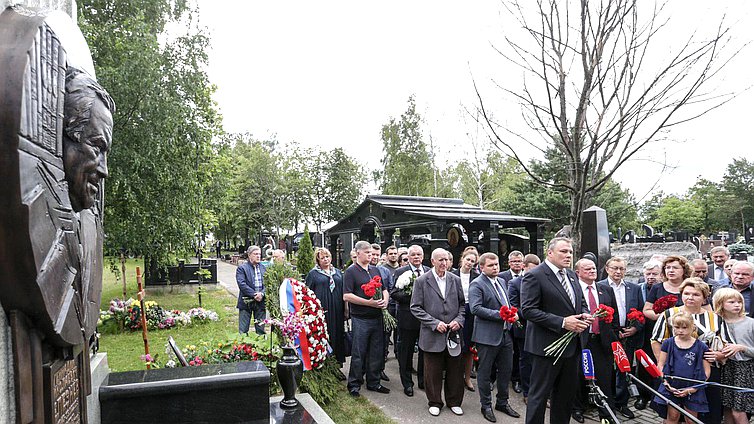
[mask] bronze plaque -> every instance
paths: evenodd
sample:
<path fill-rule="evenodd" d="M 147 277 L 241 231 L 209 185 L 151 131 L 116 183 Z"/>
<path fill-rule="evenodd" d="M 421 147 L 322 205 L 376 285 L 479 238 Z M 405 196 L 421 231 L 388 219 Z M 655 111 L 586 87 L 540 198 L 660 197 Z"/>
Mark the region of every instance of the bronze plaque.
<path fill-rule="evenodd" d="M 83 422 L 82 418 L 85 414 L 85 396 L 82 387 L 82 381 L 79 377 L 82 371 L 82 356 L 80 353 L 76 358 L 69 360 L 59 360 L 44 368 L 44 372 L 46 403 L 51 406 L 46 417 L 45 422 L 54 424 L 75 423 Z"/>

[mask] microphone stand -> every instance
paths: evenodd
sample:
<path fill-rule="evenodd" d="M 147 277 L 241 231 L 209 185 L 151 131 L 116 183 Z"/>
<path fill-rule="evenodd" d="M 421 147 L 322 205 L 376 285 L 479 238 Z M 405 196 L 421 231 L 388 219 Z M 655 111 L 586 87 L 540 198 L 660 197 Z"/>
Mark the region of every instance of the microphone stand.
<path fill-rule="evenodd" d="M 615 424 L 620 424 L 620 422 L 615 414 L 609 406 L 607 402 L 607 397 L 596 384 L 592 381 L 590 381 L 590 390 L 589 395 L 593 403 L 607 411 L 611 418 Z"/>
<path fill-rule="evenodd" d="M 655 390 L 632 374 L 627 372 L 627 376 L 635 383 L 637 383 L 655 395 L 667 402 L 668 406 L 671 406 L 679 411 L 683 415 L 686 417 L 687 422 L 689 422 L 688 420 L 696 424 L 704 424 L 700 420 L 689 413 L 684 409 L 675 403 L 665 396 Z"/>

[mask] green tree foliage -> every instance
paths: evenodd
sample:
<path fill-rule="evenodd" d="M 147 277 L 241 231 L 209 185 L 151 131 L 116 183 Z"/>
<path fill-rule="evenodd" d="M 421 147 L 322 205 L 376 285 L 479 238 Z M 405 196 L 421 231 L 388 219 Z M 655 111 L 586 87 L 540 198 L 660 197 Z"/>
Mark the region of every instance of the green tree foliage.
<path fill-rule="evenodd" d="M 745 231 L 745 226 L 754 223 L 754 163 L 744 158 L 735 159 L 729 164 L 721 186 L 723 196 L 719 203 L 727 205 L 727 212 L 729 229 L 737 228 Z"/>
<path fill-rule="evenodd" d="M 383 154 L 382 164 L 383 168 L 378 174 L 381 189 L 383 194 L 396 195 L 424 196 L 435 196 L 434 177 L 435 168 L 421 131 L 421 117 L 416 110 L 415 97 L 411 96 L 408 101 L 408 107 L 399 120 L 392 118 L 382 128 Z"/>
<path fill-rule="evenodd" d="M 554 149 L 548 149 L 545 155 L 545 161 L 531 160 L 527 167 L 541 180 L 550 182 L 550 186 L 543 186 L 539 185 L 527 175 L 523 175 L 514 184 L 511 189 L 513 194 L 508 211 L 520 215 L 543 217 L 552 220 L 546 227 L 547 233 L 552 234 L 564 226 L 571 224 L 571 203 L 568 191 L 560 187 L 559 183 L 567 178 L 565 161 L 561 153 Z M 610 178 L 600 190 L 596 192 L 589 206 L 597 206 L 605 209 L 608 222 L 609 230 L 616 234 L 619 227 L 624 230 L 638 227 L 638 216 L 634 198 L 627 189 L 621 188 L 619 184 Z"/>
<path fill-rule="evenodd" d="M 296 266 L 298 271 L 302 276 L 307 274 L 310 270 L 314 268 L 315 263 L 314 258 L 314 253 L 309 231 L 308 224 L 305 228 L 303 236 L 299 244 Z"/>
<path fill-rule="evenodd" d="M 691 200 L 674 196 L 669 196 L 663 199 L 662 204 L 656 212 L 657 219 L 650 221 L 650 225 L 659 231 L 686 230 L 693 232 L 701 232 L 703 225 L 703 211 L 701 207 Z"/>
<path fill-rule="evenodd" d="M 107 183 L 104 225 L 107 238 L 107 248 L 111 251 L 121 248 L 164 262 L 170 253 L 179 253 L 188 249 L 206 218 L 203 194 L 210 178 L 210 166 L 213 155 L 211 140 L 219 131 L 220 120 L 211 97 L 214 90 L 205 73 L 209 40 L 192 22 L 193 12 L 184 1 L 140 0 L 125 2 L 117 0 L 81 0 L 79 4 L 79 24 L 92 52 L 98 79 L 114 98 L 118 108 L 114 118 L 114 143 L 109 159 L 110 176 Z M 185 33 L 173 40 L 165 39 L 165 24 L 179 22 L 186 28 Z"/>
<path fill-rule="evenodd" d="M 225 136 L 222 148 L 218 148 L 218 169 L 223 169 L 222 184 L 227 187 L 221 194 L 223 200 L 213 203 L 213 214 L 217 216 L 215 232 L 229 241 L 244 244 L 253 240 L 263 231 L 270 231 L 280 236 L 299 227 L 302 223 L 313 222 L 319 231 L 323 224 L 332 220 L 338 220 L 354 210 L 358 204 L 365 181 L 354 177 L 363 173 L 361 165 L 339 148 L 329 151 L 312 148 L 303 148 L 294 143 L 281 148 L 275 140 L 258 140 L 249 134 L 232 134 Z"/>

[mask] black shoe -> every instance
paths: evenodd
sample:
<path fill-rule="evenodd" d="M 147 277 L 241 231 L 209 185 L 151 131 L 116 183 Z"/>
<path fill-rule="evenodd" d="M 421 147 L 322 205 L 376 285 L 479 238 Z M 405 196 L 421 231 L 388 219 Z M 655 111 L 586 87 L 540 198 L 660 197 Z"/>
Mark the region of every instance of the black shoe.
<path fill-rule="evenodd" d="M 585 421 L 583 414 L 579 411 L 573 411 L 571 415 L 573 419 L 579 423 L 584 423 Z"/>
<path fill-rule="evenodd" d="M 634 404 L 634 407 L 638 410 L 644 410 L 647 406 L 647 401 L 643 399 L 639 398 Z"/>
<path fill-rule="evenodd" d="M 420 390 L 424 390 L 425 388 L 424 383 L 423 381 L 419 381 L 417 385 Z"/>
<path fill-rule="evenodd" d="M 477 378 L 477 374 L 475 370 L 472 369 L 471 373 L 470 374 L 470 378 L 475 379 Z"/>
<path fill-rule="evenodd" d="M 514 418 L 519 418 L 520 414 L 513 409 L 512 408 L 509 404 L 504 404 L 506 405 L 497 405 L 495 406 L 495 410 L 500 411 Z"/>
<path fill-rule="evenodd" d="M 347 381 L 347 377 L 345 375 L 342 371 L 338 370 L 338 377 L 339 381 Z"/>
<path fill-rule="evenodd" d="M 404 389 L 404 394 L 409 397 L 413 397 L 414 394 L 413 387 L 407 387 L 405 388 Z"/>
<path fill-rule="evenodd" d="M 512 388 L 515 393 L 520 393 L 522 392 L 522 388 L 520 382 L 513 382 Z"/>
<path fill-rule="evenodd" d="M 374 388 L 368 388 L 368 390 L 376 392 L 385 394 L 389 394 L 391 390 L 381 385 L 380 385 Z"/>
<path fill-rule="evenodd" d="M 481 412 L 483 416 L 486 420 L 494 423 L 496 422 L 496 418 L 491 408 L 481 408 Z"/>
<path fill-rule="evenodd" d="M 384 371 L 382 371 L 380 375 L 380 379 L 384 381 L 390 381 L 389 377 L 386 375 Z"/>
<path fill-rule="evenodd" d="M 360 397 L 360 394 L 358 389 L 353 389 L 349 390 L 349 394 L 353 397 L 356 398 Z"/>
<path fill-rule="evenodd" d="M 473 385 L 468 385 L 464 384 L 466 390 L 473 392 L 475 392 L 475 389 Z"/>
<path fill-rule="evenodd" d="M 625 417 L 629 419 L 633 419 L 635 418 L 635 414 L 626 406 L 622 406 L 617 408 L 616 408 L 619 413 Z"/>

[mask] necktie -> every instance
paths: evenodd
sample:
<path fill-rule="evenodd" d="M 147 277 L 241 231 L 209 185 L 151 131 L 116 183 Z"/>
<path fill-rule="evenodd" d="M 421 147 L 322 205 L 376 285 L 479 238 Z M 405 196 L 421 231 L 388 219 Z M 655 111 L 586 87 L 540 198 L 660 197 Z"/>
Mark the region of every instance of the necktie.
<path fill-rule="evenodd" d="M 716 275 L 715 279 L 719 281 L 721 281 L 723 278 L 724 272 L 723 268 L 719 267 L 715 267 Z"/>
<path fill-rule="evenodd" d="M 594 288 L 592 286 L 588 286 L 588 297 L 590 313 L 594 313 L 597 308 L 597 303 L 593 292 Z M 591 326 L 591 332 L 594 334 L 600 334 L 598 319 L 593 319 Z"/>
<path fill-rule="evenodd" d="M 566 277 L 566 273 L 565 273 L 564 269 L 560 269 L 558 273 L 560 277 L 560 281 L 570 300 L 571 304 L 575 307 L 575 297 L 572 291 L 572 287 L 571 287 L 570 283 Z"/>
<path fill-rule="evenodd" d="M 417 277 L 421 276 L 421 268 L 416 268 L 415 270 L 415 274 Z"/>
<path fill-rule="evenodd" d="M 509 306 L 507 299 L 504 294 L 504 292 L 500 286 L 497 281 L 493 281 L 492 283 L 497 293 L 502 305 L 505 306 Z"/>

